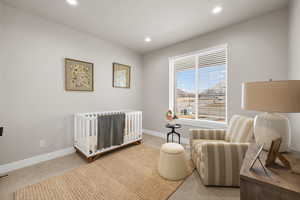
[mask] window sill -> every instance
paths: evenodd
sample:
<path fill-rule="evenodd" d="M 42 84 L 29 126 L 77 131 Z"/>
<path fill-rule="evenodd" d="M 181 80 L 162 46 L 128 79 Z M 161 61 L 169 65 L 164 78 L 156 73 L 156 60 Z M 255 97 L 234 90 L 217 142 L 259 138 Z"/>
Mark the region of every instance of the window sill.
<path fill-rule="evenodd" d="M 176 123 L 177 123 L 190 126 L 204 128 L 209 128 L 226 129 L 227 127 L 227 123 L 225 122 L 218 122 L 205 120 L 201 120 L 185 119 L 176 119 Z"/>

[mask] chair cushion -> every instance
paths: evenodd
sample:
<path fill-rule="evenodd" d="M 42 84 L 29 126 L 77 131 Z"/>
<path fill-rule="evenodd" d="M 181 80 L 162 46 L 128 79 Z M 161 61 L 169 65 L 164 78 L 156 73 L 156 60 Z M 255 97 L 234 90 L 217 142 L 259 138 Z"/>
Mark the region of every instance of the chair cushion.
<path fill-rule="evenodd" d="M 250 141 L 253 136 L 253 119 L 251 118 L 239 115 L 234 115 L 231 119 L 229 125 L 226 136 L 225 140 L 228 142 L 236 142 L 241 143 L 246 142 L 250 142 Z"/>

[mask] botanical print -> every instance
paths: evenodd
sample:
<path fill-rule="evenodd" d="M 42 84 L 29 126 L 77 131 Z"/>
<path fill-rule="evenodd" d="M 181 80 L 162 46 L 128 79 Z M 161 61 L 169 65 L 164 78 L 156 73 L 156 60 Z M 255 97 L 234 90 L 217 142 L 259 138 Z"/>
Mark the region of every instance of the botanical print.
<path fill-rule="evenodd" d="M 125 65 L 116 63 L 113 63 L 113 87 L 122 88 L 130 88 L 130 66 Z"/>
<path fill-rule="evenodd" d="M 91 63 L 69 59 L 65 59 L 66 82 L 66 90 L 77 91 L 93 91 L 93 64 Z"/>

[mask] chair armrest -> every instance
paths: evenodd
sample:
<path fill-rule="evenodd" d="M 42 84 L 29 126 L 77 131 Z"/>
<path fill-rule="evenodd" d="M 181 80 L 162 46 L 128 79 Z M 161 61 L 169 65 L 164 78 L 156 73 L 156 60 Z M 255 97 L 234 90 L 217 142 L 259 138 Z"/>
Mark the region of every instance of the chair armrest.
<path fill-rule="evenodd" d="M 226 132 L 226 130 L 222 129 L 190 129 L 190 138 L 191 140 L 195 139 L 199 139 L 216 140 L 225 140 Z"/>
<path fill-rule="evenodd" d="M 206 142 L 202 144 L 201 153 L 201 160 L 203 163 L 203 175 L 206 185 L 212 185 L 235 186 L 239 186 L 240 182 L 239 181 L 240 170 L 246 153 L 248 149 L 249 143 L 224 143 L 210 142 Z"/>

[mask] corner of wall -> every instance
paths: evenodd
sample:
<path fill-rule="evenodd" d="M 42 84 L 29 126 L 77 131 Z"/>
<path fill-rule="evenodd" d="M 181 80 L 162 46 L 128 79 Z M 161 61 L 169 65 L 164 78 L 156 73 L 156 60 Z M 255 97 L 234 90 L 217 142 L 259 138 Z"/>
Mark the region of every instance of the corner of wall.
<path fill-rule="evenodd" d="M 300 1 L 296 0 L 290 0 L 289 3 L 289 39 L 288 58 L 289 56 L 288 63 L 288 78 L 291 80 L 299 80 L 300 78 L 300 67 L 299 69 L 300 61 L 300 56 L 299 58 L 300 50 L 300 37 L 299 39 L 300 31 Z M 289 116 L 291 123 L 291 149 L 298 151 L 300 151 L 300 127 L 299 123 L 300 119 L 300 114 L 298 113 L 289 114 Z"/>

